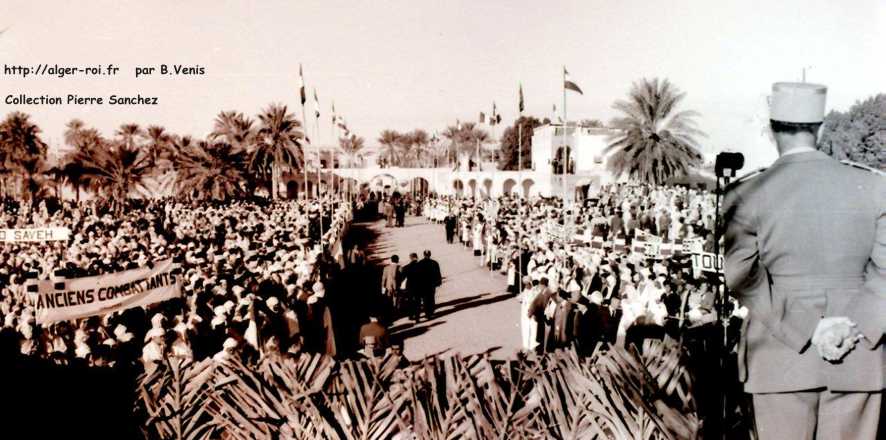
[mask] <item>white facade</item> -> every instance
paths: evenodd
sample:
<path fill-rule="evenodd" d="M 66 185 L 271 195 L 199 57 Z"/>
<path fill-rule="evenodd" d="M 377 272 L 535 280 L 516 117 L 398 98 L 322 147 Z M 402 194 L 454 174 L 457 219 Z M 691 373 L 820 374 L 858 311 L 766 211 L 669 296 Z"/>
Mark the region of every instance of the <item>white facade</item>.
<path fill-rule="evenodd" d="M 535 129 L 532 139 L 532 166 L 534 170 L 541 171 L 547 167 L 553 173 L 552 164 L 558 149 L 567 145 L 571 151 L 569 160 L 574 163 L 574 173 L 579 174 L 608 174 L 605 166 L 606 158 L 604 152 L 608 144 L 607 138 L 616 132 L 612 129 L 598 128 L 566 127 L 565 132 L 562 125 L 545 125 Z"/>
<path fill-rule="evenodd" d="M 493 169 L 493 164 L 483 162 L 482 171 L 465 171 L 468 165 L 463 163 L 458 172 L 448 168 L 402 168 L 396 167 L 380 168 L 372 161 L 366 161 L 373 166 L 362 168 L 342 168 L 323 171 L 326 177 L 330 171 L 340 179 L 352 179 L 373 189 L 385 187 L 403 192 L 409 192 L 420 186 L 440 194 L 473 196 L 480 198 L 495 197 L 505 194 L 516 194 L 524 197 L 545 196 L 564 196 L 569 200 L 580 197 L 588 191 L 592 193 L 602 185 L 611 182 L 613 178 L 606 168 L 606 157 L 603 153 L 607 145 L 607 138 L 615 132 L 605 128 L 590 128 L 568 127 L 564 134 L 562 125 L 545 125 L 535 129 L 532 138 L 532 169 L 517 171 L 502 171 Z M 555 174 L 552 163 L 558 148 L 564 145 L 570 146 L 573 173 L 566 176 Z M 283 179 L 298 182 L 298 177 L 289 175 Z M 413 184 L 416 180 L 425 182 Z"/>

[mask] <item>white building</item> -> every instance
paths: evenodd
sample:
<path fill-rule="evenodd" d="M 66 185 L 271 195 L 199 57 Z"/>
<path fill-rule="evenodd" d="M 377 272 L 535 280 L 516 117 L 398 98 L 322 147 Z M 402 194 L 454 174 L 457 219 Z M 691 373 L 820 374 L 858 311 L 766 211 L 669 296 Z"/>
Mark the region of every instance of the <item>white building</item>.
<path fill-rule="evenodd" d="M 351 180 L 375 190 L 384 189 L 410 192 L 419 187 L 441 194 L 458 194 L 484 198 L 495 197 L 505 194 L 517 194 L 524 197 L 543 196 L 564 196 L 568 199 L 582 198 L 602 185 L 615 180 L 606 168 L 607 157 L 604 153 L 609 138 L 616 131 L 605 128 L 564 127 L 560 124 L 539 126 L 532 135 L 531 169 L 516 171 L 495 170 L 489 163 L 483 163 L 483 171 L 465 171 L 466 165 L 455 171 L 449 168 L 379 168 L 372 160 L 372 166 L 365 168 L 341 168 L 325 171 L 337 176 L 336 180 Z M 302 177 L 291 175 L 285 176 L 290 194 L 298 192 Z M 570 173 L 565 176 L 560 172 L 563 168 L 560 159 L 568 145 Z M 324 177 L 321 187 L 326 186 L 329 177 Z M 313 192 L 313 182 L 309 182 L 309 191 Z"/>

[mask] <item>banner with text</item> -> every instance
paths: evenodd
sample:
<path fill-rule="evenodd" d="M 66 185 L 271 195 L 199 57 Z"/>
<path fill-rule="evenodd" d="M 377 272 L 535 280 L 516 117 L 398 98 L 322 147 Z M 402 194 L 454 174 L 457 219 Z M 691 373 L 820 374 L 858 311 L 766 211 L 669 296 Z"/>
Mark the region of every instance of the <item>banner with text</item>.
<path fill-rule="evenodd" d="M 68 228 L 60 227 L 44 227 L 42 228 L 10 229 L 0 229 L 0 242 L 14 243 L 23 242 L 66 241 L 70 238 L 71 232 Z"/>
<path fill-rule="evenodd" d="M 56 285 L 59 281 L 43 280 L 37 282 L 37 291 L 31 294 L 31 301 L 37 311 L 36 316 L 37 323 L 41 324 L 105 314 L 164 301 L 181 295 L 179 275 L 175 273 L 173 261 L 169 259 L 155 264 L 153 268 L 145 267 L 98 276 L 68 279 L 64 281 L 63 286 Z"/>
<path fill-rule="evenodd" d="M 719 272 L 724 267 L 724 259 L 723 255 L 718 255 L 711 253 L 707 253 L 703 252 L 703 253 L 692 255 L 692 263 L 693 269 L 696 273 L 705 272 Z"/>

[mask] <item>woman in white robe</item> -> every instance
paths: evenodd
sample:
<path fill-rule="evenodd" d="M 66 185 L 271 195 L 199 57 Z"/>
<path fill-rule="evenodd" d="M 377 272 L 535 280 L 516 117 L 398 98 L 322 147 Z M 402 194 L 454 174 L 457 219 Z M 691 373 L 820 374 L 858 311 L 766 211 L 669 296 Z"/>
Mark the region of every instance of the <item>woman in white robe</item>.
<path fill-rule="evenodd" d="M 521 302 L 521 314 L 520 318 L 521 328 L 521 339 L 523 349 L 527 351 L 534 351 L 538 344 L 537 337 L 538 326 L 534 318 L 529 315 L 529 310 L 530 306 L 540 292 L 540 290 L 537 286 L 533 287 L 528 276 L 523 278 L 523 289 L 520 296 Z"/>
<path fill-rule="evenodd" d="M 480 256 L 482 253 L 484 240 L 483 239 L 483 224 L 478 222 L 474 226 L 472 233 L 473 233 L 473 248 L 474 256 Z"/>

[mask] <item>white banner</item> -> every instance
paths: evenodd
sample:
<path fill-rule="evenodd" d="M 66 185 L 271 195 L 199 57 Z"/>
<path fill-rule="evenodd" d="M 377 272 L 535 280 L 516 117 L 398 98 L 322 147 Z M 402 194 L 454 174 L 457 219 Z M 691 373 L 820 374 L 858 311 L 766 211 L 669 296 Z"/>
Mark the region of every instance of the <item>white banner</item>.
<path fill-rule="evenodd" d="M 14 243 L 19 242 L 35 242 L 58 241 L 66 241 L 70 238 L 71 232 L 68 228 L 60 227 L 45 227 L 43 228 L 11 229 L 0 229 L 0 242 Z"/>
<path fill-rule="evenodd" d="M 693 270 L 697 272 L 717 272 L 723 268 L 724 262 L 724 257 L 721 255 L 716 255 L 712 253 L 702 253 L 698 254 L 692 254 L 692 260 Z"/>
<path fill-rule="evenodd" d="M 56 290 L 55 282 L 51 280 L 42 280 L 37 282 L 37 292 L 31 294 L 31 300 L 36 310 L 36 322 L 41 324 L 105 314 L 140 306 L 144 306 L 180 296 L 181 292 L 179 275 L 172 273 L 173 261 L 169 259 L 155 264 L 153 268 L 144 267 L 106 275 L 69 279 L 65 280 L 61 290 Z"/>

